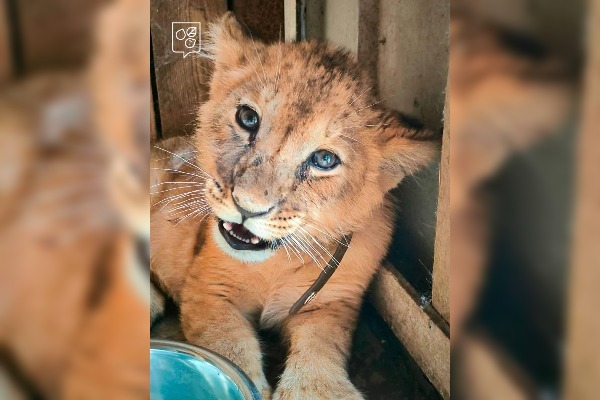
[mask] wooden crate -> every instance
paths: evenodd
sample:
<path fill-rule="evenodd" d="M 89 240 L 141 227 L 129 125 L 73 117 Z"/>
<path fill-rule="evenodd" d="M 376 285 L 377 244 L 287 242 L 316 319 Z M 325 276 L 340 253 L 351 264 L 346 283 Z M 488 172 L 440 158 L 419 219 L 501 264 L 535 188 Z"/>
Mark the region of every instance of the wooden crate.
<path fill-rule="evenodd" d="M 285 40 L 320 39 L 343 45 L 357 54 L 359 61 L 379 84 L 376 90 L 386 106 L 420 118 L 432 129 L 441 129 L 444 121 L 445 92 L 448 68 L 448 45 L 449 11 L 447 3 L 435 0 L 419 1 L 397 0 L 287 0 L 260 2 L 236 0 L 190 0 L 176 5 L 159 0 L 152 0 L 151 24 L 154 83 L 153 97 L 156 137 L 168 137 L 192 133 L 196 106 L 206 98 L 209 63 L 200 58 L 184 59 L 171 51 L 171 21 L 190 21 L 209 22 L 229 8 L 260 38 L 267 41 L 279 40 L 281 34 Z M 429 236 L 432 261 L 435 241 L 435 263 L 426 267 L 430 273 L 433 266 L 433 304 L 429 305 L 393 265 L 387 263 L 375 280 L 370 300 L 443 397 L 449 399 L 450 389 L 449 295 L 448 241 L 449 233 L 447 209 L 448 195 L 448 135 L 445 131 L 439 194 L 437 223 L 433 212 Z M 438 197 L 437 169 L 433 176 L 434 183 L 425 194 L 435 201 Z M 439 233 L 435 238 L 435 224 Z M 283 25 L 274 21 L 285 21 Z"/>

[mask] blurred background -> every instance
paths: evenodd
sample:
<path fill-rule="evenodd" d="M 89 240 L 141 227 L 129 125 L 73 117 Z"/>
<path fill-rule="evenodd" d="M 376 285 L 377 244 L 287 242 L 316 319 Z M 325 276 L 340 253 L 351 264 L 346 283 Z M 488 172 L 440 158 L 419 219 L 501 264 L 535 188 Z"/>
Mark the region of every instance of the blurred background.
<path fill-rule="evenodd" d="M 600 16 L 597 2 L 517 0 L 505 1 L 456 0 L 451 3 L 449 98 L 451 251 L 451 325 L 453 394 L 461 398 L 481 399 L 534 398 L 596 398 L 599 379 L 597 338 L 598 315 L 589 308 L 599 302 L 589 282 L 597 282 L 599 209 L 598 180 L 592 176 L 593 165 L 597 178 L 599 156 L 598 149 L 598 26 Z"/>
<path fill-rule="evenodd" d="M 149 230 L 148 167 L 150 112 L 149 33 L 149 4 L 143 1 L 1 0 L 0 5 L 0 386 L 0 399 L 48 398 L 97 399 L 148 398 L 149 307 L 148 300 L 148 246 Z"/>

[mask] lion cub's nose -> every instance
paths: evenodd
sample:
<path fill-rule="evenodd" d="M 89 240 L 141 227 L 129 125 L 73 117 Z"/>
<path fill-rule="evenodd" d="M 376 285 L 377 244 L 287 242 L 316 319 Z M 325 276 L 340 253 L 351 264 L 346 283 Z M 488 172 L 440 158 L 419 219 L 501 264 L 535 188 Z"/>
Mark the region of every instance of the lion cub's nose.
<path fill-rule="evenodd" d="M 264 215 L 271 211 L 275 207 L 270 205 L 260 205 L 250 197 L 245 195 L 241 195 L 234 190 L 232 196 L 234 204 L 242 216 L 243 221 L 250 218 Z"/>

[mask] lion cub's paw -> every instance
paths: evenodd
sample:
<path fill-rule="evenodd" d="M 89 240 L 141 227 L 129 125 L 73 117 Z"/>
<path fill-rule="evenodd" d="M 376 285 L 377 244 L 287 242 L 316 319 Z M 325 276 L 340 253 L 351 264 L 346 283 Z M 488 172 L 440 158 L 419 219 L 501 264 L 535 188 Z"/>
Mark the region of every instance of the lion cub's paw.
<path fill-rule="evenodd" d="M 278 386 L 273 396 L 273 400 L 304 400 L 308 399 L 315 400 L 365 400 L 362 394 L 347 380 L 336 381 L 312 380 L 301 381 L 296 379 L 292 381 L 283 379 Z"/>

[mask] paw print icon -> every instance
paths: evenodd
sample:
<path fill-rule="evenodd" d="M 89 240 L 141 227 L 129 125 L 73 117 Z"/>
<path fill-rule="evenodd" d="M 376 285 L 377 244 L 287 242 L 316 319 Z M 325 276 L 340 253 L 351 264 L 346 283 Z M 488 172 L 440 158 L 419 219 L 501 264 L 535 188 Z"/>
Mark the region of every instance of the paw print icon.
<path fill-rule="evenodd" d="M 175 53 L 179 53 L 183 54 L 183 58 L 187 57 L 190 54 L 196 53 L 196 54 L 200 53 L 201 47 L 201 22 L 172 22 L 172 51 Z"/>

